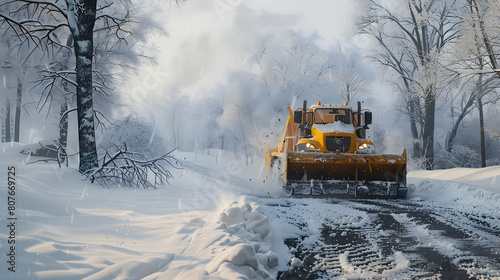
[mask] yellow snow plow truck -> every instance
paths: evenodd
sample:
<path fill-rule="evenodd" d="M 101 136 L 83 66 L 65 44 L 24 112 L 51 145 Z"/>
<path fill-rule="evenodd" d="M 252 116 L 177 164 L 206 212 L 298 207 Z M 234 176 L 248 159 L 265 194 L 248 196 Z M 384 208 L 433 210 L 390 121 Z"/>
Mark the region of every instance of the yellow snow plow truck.
<path fill-rule="evenodd" d="M 405 198 L 407 193 L 406 180 L 406 150 L 400 155 L 376 154 L 373 142 L 367 138 L 366 131 L 372 122 L 372 113 L 366 110 L 362 111 L 360 101 L 356 112 L 346 102 L 343 106 L 317 104 L 308 108 L 305 100 L 303 106 L 294 111 L 288 106 L 289 115 L 281 141 L 276 148 L 266 150 L 266 166 L 275 179 L 283 182 L 285 189 L 293 195 L 346 197 L 359 197 L 363 198 L 378 197 Z"/>

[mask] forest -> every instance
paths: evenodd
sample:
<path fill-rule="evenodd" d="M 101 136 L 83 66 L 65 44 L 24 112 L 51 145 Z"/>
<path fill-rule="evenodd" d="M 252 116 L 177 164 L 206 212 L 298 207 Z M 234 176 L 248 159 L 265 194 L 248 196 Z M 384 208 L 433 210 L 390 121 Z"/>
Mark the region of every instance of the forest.
<path fill-rule="evenodd" d="M 106 185 L 111 178 L 148 188 L 165 183 L 171 176 L 169 169 L 177 165 L 170 153 L 176 149 L 187 152 L 208 153 L 214 149 L 227 151 L 249 162 L 264 156 L 266 145 L 274 145 L 279 141 L 287 116 L 286 106 L 299 107 L 303 100 L 335 104 L 363 102 L 363 106 L 374 111 L 374 124 L 370 129 L 370 134 L 380 153 L 398 153 L 404 148 L 409 151 L 411 168 L 432 170 L 459 167 L 482 167 L 500 164 L 500 93 L 500 2 L 484 0 L 372 0 L 358 1 L 359 12 L 352 22 L 352 35 L 326 46 L 319 32 L 290 28 L 279 33 L 268 31 L 262 25 L 257 39 L 247 43 L 243 54 L 215 85 L 196 87 L 187 91 L 181 79 L 165 86 L 163 79 L 175 79 L 177 73 L 190 72 L 189 79 L 200 77 L 192 62 L 203 68 L 209 54 L 202 37 L 176 55 L 180 61 L 167 65 L 168 71 L 160 70 L 162 48 L 150 42 L 159 36 L 169 43 L 168 9 L 183 10 L 188 6 L 205 5 L 194 1 L 171 1 L 49 0 L 7 0 L 0 3 L 0 61 L 2 81 L 0 91 L 1 142 L 19 142 L 27 145 L 27 152 L 36 155 L 44 154 L 61 165 L 76 167 L 88 178 Z M 245 9 L 245 4 L 237 1 L 217 1 L 225 5 L 214 5 L 213 9 L 221 17 L 230 7 L 236 15 L 226 20 L 237 26 L 246 25 L 245 17 L 238 17 L 238 12 Z M 154 173 L 154 183 L 140 180 Z M 192 63 L 181 61 L 189 54 Z"/>

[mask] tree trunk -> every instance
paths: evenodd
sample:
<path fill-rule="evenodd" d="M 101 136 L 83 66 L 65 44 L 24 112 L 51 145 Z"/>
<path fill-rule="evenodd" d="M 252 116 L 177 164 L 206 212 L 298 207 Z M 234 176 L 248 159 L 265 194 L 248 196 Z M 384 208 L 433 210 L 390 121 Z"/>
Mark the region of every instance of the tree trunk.
<path fill-rule="evenodd" d="M 11 120 L 10 102 L 8 98 L 6 101 L 5 124 L 4 123 L 5 134 L 5 142 L 11 142 Z"/>
<path fill-rule="evenodd" d="M 14 136 L 14 142 L 19 142 L 20 140 L 20 136 L 19 138 L 20 132 L 20 123 L 21 115 L 22 95 L 22 82 L 20 78 L 18 76 L 17 83 L 17 93 L 16 106 L 15 117 Z"/>
<path fill-rule="evenodd" d="M 68 108 L 67 106 L 67 102 L 63 101 L 61 105 L 60 112 L 61 115 L 59 125 L 59 137 L 58 142 L 60 146 L 64 152 L 58 152 L 59 162 L 63 163 L 66 159 L 66 155 L 65 150 L 66 152 L 67 144 L 68 120 L 68 116 L 67 112 Z"/>
<path fill-rule="evenodd" d="M 426 170 L 433 170 L 434 166 L 434 137 L 435 115 L 435 96 L 432 89 L 428 89 L 425 98 L 424 126 L 423 140 L 424 156 L 425 161 L 424 166 Z"/>
<path fill-rule="evenodd" d="M 418 131 L 417 126 L 417 118 L 416 114 L 417 114 L 418 103 L 413 100 L 416 98 L 412 97 L 411 96 L 409 101 L 408 101 L 410 116 L 410 124 L 411 132 L 413 140 L 413 157 L 418 158 L 420 158 L 422 155 L 420 144 L 419 140 L 420 140 Z M 409 86 L 406 88 L 409 89 Z"/>
<path fill-rule="evenodd" d="M 446 139 L 445 148 L 447 152 L 451 152 L 452 146 L 453 148 L 453 142 L 456 137 L 459 128 L 464 118 L 469 112 L 469 108 L 474 104 L 474 100 L 473 96 L 471 96 L 462 110 L 459 115 L 456 121 L 455 122 L 453 127 L 449 134 L 448 138 Z M 480 89 L 480 85 L 477 85 L 475 91 L 477 93 Z"/>
<path fill-rule="evenodd" d="M 482 91 L 483 91 L 483 75 L 479 74 L 478 84 L 477 85 L 478 89 L 477 99 L 477 103 L 479 114 L 479 119 L 480 139 L 480 143 L 481 167 L 486 167 L 486 155 L 484 125 L 484 115 L 482 98 L 484 95 Z M 484 69 L 483 68 L 483 59 L 481 58 L 479 59 L 480 65 L 480 70 Z"/>
<path fill-rule="evenodd" d="M 477 101 L 478 101 L 479 118 L 480 138 L 480 145 L 481 163 L 481 167 L 486 167 L 486 161 L 485 142 L 484 123 L 484 119 L 483 106 L 481 98 L 481 95 L 478 95 Z"/>
<path fill-rule="evenodd" d="M 0 142 L 4 142 L 5 141 L 4 138 L 5 133 L 4 126 L 4 122 L 0 121 Z M 2 110 L 2 116 L 3 114 L 3 108 Z"/>
<path fill-rule="evenodd" d="M 449 134 L 448 139 L 447 137 L 445 145 L 445 149 L 447 152 L 451 152 L 453 145 L 454 139 L 455 139 L 458 132 L 458 130 L 462 121 L 466 114 L 466 112 L 464 111 L 462 111 L 455 122 L 453 127 Z"/>
<path fill-rule="evenodd" d="M 93 43 L 93 30 L 96 17 L 96 0 L 83 0 L 76 10 L 68 12 L 71 13 L 76 13 L 76 25 L 72 30 L 75 43 L 74 45 L 76 60 L 76 78 L 77 88 L 76 92 L 78 128 L 79 140 L 79 168 L 80 172 L 84 173 L 98 166 L 94 119 L 93 100 L 92 75 Z M 67 0 L 67 4 L 72 1 Z"/>
<path fill-rule="evenodd" d="M 60 147 L 58 154 L 58 158 L 60 163 L 66 162 L 66 166 L 68 166 L 67 157 L 67 149 L 68 127 L 68 102 L 67 98 L 63 96 L 63 99 L 61 105 L 60 111 L 59 132 L 59 136 L 58 143 Z M 73 44 L 73 38 L 71 34 L 67 39 L 66 44 L 68 48 L 65 52 L 63 58 L 61 62 L 60 70 L 68 69 L 69 60 L 71 56 L 71 51 L 69 51 Z M 68 85 L 68 81 L 62 80 L 62 86 L 67 93 L 71 91 Z"/>

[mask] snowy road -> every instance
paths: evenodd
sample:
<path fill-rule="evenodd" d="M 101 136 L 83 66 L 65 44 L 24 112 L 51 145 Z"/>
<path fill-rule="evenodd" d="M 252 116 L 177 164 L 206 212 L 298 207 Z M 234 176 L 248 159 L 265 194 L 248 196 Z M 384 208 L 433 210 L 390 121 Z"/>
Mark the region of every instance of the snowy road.
<path fill-rule="evenodd" d="M 414 172 L 409 178 L 412 185 L 408 198 L 404 200 L 376 200 L 317 198 L 293 198 L 276 195 L 267 196 L 246 194 L 250 199 L 261 205 L 261 209 L 269 219 L 279 239 L 284 240 L 289 250 L 289 256 L 280 255 L 280 261 L 289 263 L 278 275 L 278 279 L 414 279 L 500 279 L 500 202 L 499 167 L 482 169 L 460 169 L 425 172 Z M 236 186 L 245 181 L 237 178 L 243 174 L 225 177 L 226 184 Z M 215 174 L 188 164 L 188 168 L 215 178 Z"/>
<path fill-rule="evenodd" d="M 329 279 L 334 277 L 351 278 L 384 278 L 388 277 L 396 279 L 438 277 L 442 279 L 467 279 L 500 277 L 500 220 L 496 213 L 487 214 L 469 209 L 464 210 L 461 204 L 453 203 L 437 205 L 431 202 L 414 200 L 379 200 L 297 199 L 289 199 L 283 204 L 275 204 L 272 199 L 262 200 L 274 214 L 301 229 L 305 235 L 285 240 L 298 259 L 304 261 L 303 267 L 291 269 L 281 274 L 277 279 Z"/>

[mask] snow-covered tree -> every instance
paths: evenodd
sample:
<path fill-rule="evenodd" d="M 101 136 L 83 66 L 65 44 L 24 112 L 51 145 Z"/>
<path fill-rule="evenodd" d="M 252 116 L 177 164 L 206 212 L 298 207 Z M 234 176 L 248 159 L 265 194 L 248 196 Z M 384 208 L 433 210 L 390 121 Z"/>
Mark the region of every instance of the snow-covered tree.
<path fill-rule="evenodd" d="M 476 84 L 474 94 L 475 102 L 479 115 L 479 123 L 481 164 L 482 168 L 486 166 L 485 122 L 485 115 L 483 107 L 488 104 L 495 106 L 500 99 L 497 89 L 500 84 L 499 58 L 500 52 L 500 30 L 499 16 L 500 10 L 500 3 L 495 1 L 467 0 L 466 9 L 469 15 L 464 22 L 462 30 L 464 39 L 462 42 L 467 42 L 463 49 L 459 58 L 459 65 L 458 70 L 466 80 L 474 80 Z"/>
<path fill-rule="evenodd" d="M 498 37 L 500 24 L 498 21 L 499 19 L 500 3 L 497 1 L 477 0 L 467 0 L 468 4 L 466 8 L 470 15 L 470 19 L 467 21 L 474 29 L 474 44 L 480 44 L 484 49 L 482 53 L 483 56 L 487 57 L 488 62 L 488 66 L 500 79 L 500 64 L 499 60 L 500 50 L 500 46 L 498 43 Z"/>
<path fill-rule="evenodd" d="M 378 63 L 396 73 L 392 81 L 405 103 L 404 108 L 410 119 L 410 126 L 414 143 L 413 152 L 416 157 L 424 156 L 425 160 L 425 166 L 428 170 L 433 168 L 434 154 L 434 136 L 436 101 L 440 91 L 439 82 L 441 78 L 439 71 L 440 61 L 447 46 L 457 38 L 458 31 L 457 26 L 460 22 L 460 17 L 455 16 L 458 6 L 457 1 L 411 0 L 406 0 L 395 5 L 393 1 L 369 0 L 370 5 L 360 23 L 361 32 L 372 36 L 377 41 L 378 49 L 373 56 Z M 422 139 L 422 146 L 419 145 Z"/>
<path fill-rule="evenodd" d="M 463 8 L 466 12 L 464 19 L 460 27 L 460 39 L 451 53 L 453 55 L 450 60 L 448 68 L 454 75 L 460 86 L 458 92 L 453 94 L 451 100 L 452 115 L 454 123 L 446 139 L 445 147 L 447 151 L 451 152 L 458 132 L 466 118 L 476 109 L 479 115 L 478 130 L 480 136 L 481 166 L 486 166 L 486 157 L 485 112 L 484 107 L 494 108 L 499 98 L 497 89 L 500 84 L 500 77 L 496 71 L 498 47 L 500 47 L 498 15 L 500 11 L 500 4 L 496 1 L 467 0 L 464 4 Z"/>
<path fill-rule="evenodd" d="M 10 10 L 0 14 L 3 21 L 17 31 L 19 35 L 23 37 L 20 41 L 24 44 L 32 44 L 34 48 L 46 49 L 51 48 L 65 49 L 65 47 L 59 38 L 66 30 L 70 31 L 75 43 L 74 48 L 76 60 L 76 74 L 75 83 L 77 87 L 76 93 L 77 105 L 79 140 L 80 171 L 85 172 L 98 166 L 96 149 L 93 104 L 92 71 L 93 53 L 93 34 L 97 11 L 97 0 L 74 1 L 67 0 L 64 4 L 60 1 L 9 1 L 2 4 L 3 10 Z M 16 5 L 15 9 L 9 9 L 11 5 Z"/>
<path fill-rule="evenodd" d="M 112 89 L 112 83 L 110 83 L 111 69 L 115 70 L 121 66 L 126 67 L 131 61 L 136 62 L 141 57 L 148 57 L 141 53 L 134 52 L 130 47 L 137 47 L 137 42 L 145 38 L 151 29 L 161 30 L 151 16 L 144 17 L 140 20 L 131 16 L 135 10 L 131 2 L 126 0 L 120 1 L 95 0 L 37 1 L 24 0 L 20 1 L 10 1 L 0 4 L 1 11 L 0 16 L 1 24 L 14 31 L 19 39 L 18 47 L 31 50 L 22 54 L 26 57 L 33 56 L 34 50 L 41 51 L 45 56 L 49 56 L 55 61 L 40 69 L 43 76 L 39 81 L 47 96 L 43 101 L 52 99 L 58 86 L 63 97 L 67 96 L 68 92 L 74 92 L 78 124 L 80 171 L 86 172 L 98 166 L 95 131 L 95 118 L 98 113 L 95 109 L 95 101 L 110 99 L 109 93 Z M 73 55 L 74 63 L 66 63 L 65 59 L 57 56 L 68 57 L 68 50 Z M 63 109 L 68 99 L 60 98 L 60 102 Z M 123 56 L 119 59 L 113 56 L 119 53 Z M 135 29 L 142 23 L 147 23 L 139 29 Z M 100 93 L 97 97 L 94 93 Z"/>

